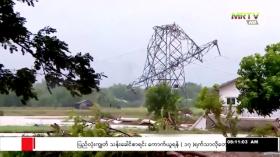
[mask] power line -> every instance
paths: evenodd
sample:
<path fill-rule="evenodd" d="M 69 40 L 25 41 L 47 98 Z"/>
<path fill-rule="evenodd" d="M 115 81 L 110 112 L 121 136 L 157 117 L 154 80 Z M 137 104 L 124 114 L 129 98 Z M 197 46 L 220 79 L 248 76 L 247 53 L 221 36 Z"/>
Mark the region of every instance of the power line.
<path fill-rule="evenodd" d="M 194 63 L 192 64 L 194 64 L 208 69 L 217 71 L 217 70 L 226 74 L 231 75 L 236 75 L 236 73 L 232 73 L 227 71 L 225 71 L 219 68 L 212 68 L 208 66 L 202 64 Z"/>
<path fill-rule="evenodd" d="M 101 62 L 104 61 L 113 59 L 125 56 L 132 54 L 138 53 L 144 51 L 145 53 L 146 50 L 142 48 L 140 48 L 138 49 L 130 50 L 130 51 L 123 53 L 112 56 L 105 58 L 101 59 L 103 58 L 99 59 L 96 59 L 96 60 Z"/>
<path fill-rule="evenodd" d="M 215 67 L 216 68 L 212 68 L 209 66 L 207 66 L 202 63 L 197 62 L 199 63 L 197 63 L 193 62 L 193 64 L 206 68 L 211 70 L 215 70 L 215 71 L 217 70 L 224 73 L 231 75 L 235 75 L 238 73 L 233 73 L 226 71 L 223 69 Z M 223 58 L 228 60 L 231 61 L 231 62 L 236 64 L 237 63 L 238 65 L 237 59 L 233 59 L 229 57 L 221 55 L 222 56 L 216 56 L 210 59 L 206 59 L 205 58 L 204 63 L 207 62 L 211 61 L 212 62 L 213 60 L 218 61 L 222 61 L 220 60 L 215 60 L 218 58 Z M 234 61 L 235 60 L 237 61 Z"/>

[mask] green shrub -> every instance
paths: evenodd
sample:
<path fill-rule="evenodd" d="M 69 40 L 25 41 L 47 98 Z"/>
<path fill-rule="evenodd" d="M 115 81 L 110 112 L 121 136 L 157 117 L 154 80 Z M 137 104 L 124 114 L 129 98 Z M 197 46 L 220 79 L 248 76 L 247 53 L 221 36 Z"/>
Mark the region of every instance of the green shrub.
<path fill-rule="evenodd" d="M 277 132 L 275 132 L 274 126 L 271 124 L 266 124 L 265 126 L 257 127 L 256 127 L 251 131 L 253 135 L 258 135 L 256 136 L 264 137 L 270 135 L 276 135 L 277 137 Z"/>

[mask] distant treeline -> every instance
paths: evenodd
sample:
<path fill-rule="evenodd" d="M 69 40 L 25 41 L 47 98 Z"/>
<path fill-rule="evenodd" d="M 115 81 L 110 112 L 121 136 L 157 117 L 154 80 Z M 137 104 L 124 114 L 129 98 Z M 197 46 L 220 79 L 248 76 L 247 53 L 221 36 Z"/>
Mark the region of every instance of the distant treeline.
<path fill-rule="evenodd" d="M 69 107 L 73 106 L 77 102 L 83 100 L 90 100 L 95 103 L 103 107 L 114 107 L 118 108 L 123 107 L 138 107 L 144 104 L 144 100 L 145 90 L 141 88 L 136 88 L 132 91 L 131 89 L 127 88 L 127 85 L 123 84 L 116 84 L 110 87 L 106 88 L 101 88 L 100 92 L 95 92 L 91 94 L 80 97 L 73 97 L 66 89 L 62 87 L 58 87 L 51 90 L 51 95 L 47 88 L 45 82 L 35 84 L 34 88 L 38 94 L 38 100 L 31 100 L 27 103 L 29 107 L 30 106 L 41 106 L 45 107 L 49 106 L 54 107 Z M 202 86 L 194 83 L 186 83 L 185 88 L 176 89 L 181 94 L 183 98 L 180 105 L 185 107 L 189 106 L 193 106 L 193 101 L 196 97 L 199 91 L 201 90 Z M 0 106 L 22 106 L 19 98 L 13 93 L 7 95 L 0 95 Z"/>

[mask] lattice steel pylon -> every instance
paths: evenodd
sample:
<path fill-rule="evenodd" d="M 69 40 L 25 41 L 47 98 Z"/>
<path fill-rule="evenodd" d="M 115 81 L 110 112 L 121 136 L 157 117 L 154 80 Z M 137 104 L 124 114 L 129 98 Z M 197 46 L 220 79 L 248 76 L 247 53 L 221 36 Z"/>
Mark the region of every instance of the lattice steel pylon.
<path fill-rule="evenodd" d="M 143 84 L 146 88 L 157 84 L 163 82 L 168 83 L 171 87 L 176 88 L 185 85 L 185 73 L 184 68 L 186 65 L 191 63 L 195 60 L 202 62 L 203 57 L 211 48 L 216 47 L 220 55 L 220 51 L 216 39 L 201 46 L 198 46 L 179 26 L 174 23 L 174 24 L 165 25 L 153 27 L 154 33 L 151 38 L 147 47 L 147 55 L 146 62 L 144 67 L 143 74 L 135 81 L 130 84 L 130 87 L 143 86 Z"/>

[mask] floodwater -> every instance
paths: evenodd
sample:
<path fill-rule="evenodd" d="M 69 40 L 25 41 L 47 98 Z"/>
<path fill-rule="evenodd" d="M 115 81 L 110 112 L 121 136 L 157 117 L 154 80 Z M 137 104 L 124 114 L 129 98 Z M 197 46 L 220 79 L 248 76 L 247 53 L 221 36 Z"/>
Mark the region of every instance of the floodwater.
<path fill-rule="evenodd" d="M 73 120 L 69 120 L 67 116 L 0 116 L 0 126 L 30 126 L 39 125 L 37 126 L 44 125 L 50 125 L 55 123 L 61 126 L 66 126 L 73 125 Z M 134 129 L 141 129 L 145 130 L 148 129 L 148 126 L 142 125 L 130 125 L 114 124 L 110 124 L 111 127 L 115 129 L 121 129 L 125 128 Z"/>
<path fill-rule="evenodd" d="M 50 125 L 55 123 L 62 126 L 66 126 L 71 125 L 73 124 L 73 120 L 67 120 L 68 116 L 0 116 L 0 126 L 34 126 L 35 124 L 40 126 L 41 125 Z M 113 128 L 117 129 L 121 129 L 125 128 L 139 130 L 139 129 L 146 130 L 148 129 L 148 126 L 142 125 L 136 125 L 116 124 L 111 124 L 110 126 Z M 165 136 L 170 136 L 174 137 L 181 136 L 179 137 L 186 135 L 184 134 L 139 134 L 144 137 Z M 31 133 L 0 133 L 0 136 L 32 136 L 35 134 Z M 244 134 L 239 134 L 238 137 L 245 137 L 248 135 Z M 223 136 L 220 134 L 212 134 L 214 135 L 218 135 Z"/>
<path fill-rule="evenodd" d="M 73 124 L 73 120 L 69 120 L 67 116 L 0 116 L 0 126 L 30 126 L 39 125 L 37 126 L 43 125 L 47 125 L 47 126 L 55 123 L 62 126 L 68 126 Z M 110 127 L 117 129 L 121 129 L 140 130 L 147 130 L 149 126 L 143 125 L 137 125 L 117 124 L 110 124 Z M 25 133 L 0 133 L 0 136 L 21 136 L 25 135 L 26 136 L 31 136 L 35 134 Z M 184 136 L 184 134 L 140 134 L 145 137 L 156 136 Z M 239 134 L 238 137 L 245 137 L 248 135 L 246 134 Z"/>

